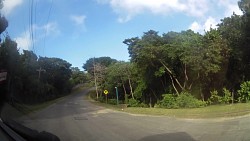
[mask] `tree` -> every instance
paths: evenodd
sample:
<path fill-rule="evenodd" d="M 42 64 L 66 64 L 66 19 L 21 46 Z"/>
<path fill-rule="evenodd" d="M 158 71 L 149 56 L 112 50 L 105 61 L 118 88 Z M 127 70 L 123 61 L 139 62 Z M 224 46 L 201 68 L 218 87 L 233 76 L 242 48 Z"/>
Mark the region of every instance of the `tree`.
<path fill-rule="evenodd" d="M 243 13 L 244 14 L 245 14 L 249 15 L 250 13 L 250 1 L 248 0 L 240 0 L 238 3 L 239 8 L 240 8 Z"/>
<path fill-rule="evenodd" d="M 118 61 L 109 57 L 100 57 L 98 58 L 91 58 L 86 61 L 87 62 L 83 64 L 83 69 L 89 73 L 93 75 L 94 73 L 94 64 L 99 64 L 103 66 L 107 67 L 113 63 L 117 62 Z"/>
<path fill-rule="evenodd" d="M 94 67 L 93 73 L 94 71 L 94 80 L 96 91 L 96 98 L 98 99 L 100 95 L 99 96 L 99 91 L 102 91 L 104 88 L 105 80 L 105 76 L 107 72 L 107 67 L 104 66 L 99 63 L 95 64 L 94 64 L 93 68 Z"/>
<path fill-rule="evenodd" d="M 132 78 L 135 78 L 134 67 L 134 65 L 128 62 L 118 62 L 116 63 L 111 65 L 107 68 L 107 72 L 105 86 L 106 87 L 109 89 L 113 89 L 115 87 L 121 87 L 121 89 L 123 89 L 124 94 L 124 98 L 128 95 L 132 97 L 134 100 L 134 93 L 133 89 L 134 85 L 134 79 Z"/>
<path fill-rule="evenodd" d="M 246 8 L 247 4 L 244 4 L 248 1 L 243 0 L 238 3 L 240 7 L 243 11 L 244 15 L 242 16 L 234 14 L 230 17 L 225 18 L 221 20 L 221 22 L 218 26 L 218 30 L 222 36 L 222 38 L 226 40 L 228 47 L 230 50 L 228 66 L 226 77 L 227 81 L 226 80 L 226 85 L 233 91 L 237 91 L 235 90 L 239 88 L 240 83 L 246 80 L 250 80 L 250 74 L 248 70 L 250 69 L 250 66 L 248 62 L 250 61 L 250 49 L 249 42 L 250 44 L 249 37 L 249 19 L 247 15 L 246 14 L 247 9 Z"/>
<path fill-rule="evenodd" d="M 17 43 L 11 40 L 10 37 L 7 37 L 1 45 L 0 51 L 1 53 L 1 68 L 7 70 L 8 75 L 7 76 L 7 91 L 9 100 L 13 99 L 15 96 L 17 92 L 15 92 L 16 89 L 20 89 L 20 76 L 19 78 L 20 58 L 19 53 L 17 47 Z"/>
<path fill-rule="evenodd" d="M 107 67 L 112 64 L 118 61 L 109 57 L 100 57 L 98 58 L 91 58 L 87 60 L 83 67 L 92 77 L 93 78 L 96 90 L 96 97 L 98 100 L 99 96 L 99 91 L 103 91 L 102 90 L 104 86 L 106 70 Z M 101 88 L 101 90 L 98 89 Z"/>
<path fill-rule="evenodd" d="M 137 85 L 135 92 L 141 92 L 146 94 L 145 96 L 151 101 L 158 98 L 161 93 L 171 93 L 173 89 L 178 96 L 181 91 L 194 91 L 193 86 L 195 89 L 199 88 L 199 92 L 202 99 L 204 99 L 203 90 L 207 85 L 206 82 L 213 81 L 206 78 L 220 72 L 223 65 L 227 65 L 229 50 L 225 40 L 220 35 L 218 31 L 212 29 L 203 36 L 190 30 L 179 32 L 170 32 L 161 36 L 159 36 L 157 32 L 151 30 L 147 32 L 140 38 L 136 37 L 136 38 L 127 39 L 123 42 L 128 45 L 129 50 L 132 62 L 136 64 L 141 79 Z M 162 86 L 161 90 L 158 86 Z M 153 94 L 154 99 L 151 99 Z"/>
<path fill-rule="evenodd" d="M 72 75 L 71 76 L 71 80 L 73 84 L 74 87 L 75 85 L 84 83 L 87 79 L 87 78 L 86 74 L 82 71 L 79 71 L 81 70 L 77 67 L 71 67 Z"/>
<path fill-rule="evenodd" d="M 66 94 L 70 91 L 72 86 L 70 84 L 69 80 L 71 76 L 71 72 L 72 73 L 70 68 L 71 66 L 71 64 L 66 61 L 59 58 L 54 58 L 40 57 L 38 60 L 38 65 L 46 71 L 41 78 L 42 83 L 46 83 L 50 84 L 55 87 L 56 91 L 56 95 L 61 95 Z"/>

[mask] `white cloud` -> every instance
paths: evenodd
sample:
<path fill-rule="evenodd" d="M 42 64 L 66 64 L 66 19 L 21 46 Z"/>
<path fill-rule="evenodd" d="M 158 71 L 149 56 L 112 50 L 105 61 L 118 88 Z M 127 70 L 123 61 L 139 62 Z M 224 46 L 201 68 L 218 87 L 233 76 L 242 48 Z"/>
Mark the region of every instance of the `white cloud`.
<path fill-rule="evenodd" d="M 202 33 L 203 35 L 204 31 L 209 31 L 211 27 L 212 29 L 217 28 L 216 24 L 220 23 L 220 20 L 218 19 L 223 19 L 224 17 L 228 17 L 232 15 L 233 13 L 233 12 L 238 15 L 242 15 L 242 11 L 239 9 L 238 5 L 237 0 L 210 0 L 211 4 L 212 3 L 209 7 L 210 7 L 210 11 L 216 12 L 215 13 L 215 15 L 211 16 L 208 15 L 209 13 L 205 15 L 206 19 L 202 18 L 203 19 L 198 19 L 198 22 L 196 21 L 192 23 L 189 27 L 189 29 L 191 29 L 196 32 Z M 215 9 L 220 9 L 220 11 L 216 11 Z"/>
<path fill-rule="evenodd" d="M 60 34 L 60 30 L 58 28 L 58 24 L 54 22 L 52 22 L 47 24 L 39 26 L 38 25 L 34 25 L 32 26 L 33 36 L 33 40 L 31 37 L 31 30 L 29 29 L 19 35 L 18 37 L 14 38 L 14 39 L 17 43 L 18 48 L 22 49 L 19 51 L 26 50 L 30 50 L 32 46 L 32 44 L 44 39 L 45 37 L 58 36 L 56 35 Z"/>
<path fill-rule="evenodd" d="M 86 17 L 85 15 L 71 15 L 70 18 L 74 23 L 76 25 L 80 25 L 84 24 Z"/>
<path fill-rule="evenodd" d="M 239 9 L 238 5 L 233 5 L 231 4 L 227 6 L 227 10 L 225 12 L 225 16 L 227 16 L 227 17 L 232 15 L 233 13 L 233 12 L 238 15 L 242 15 L 243 14 L 241 10 Z"/>
<path fill-rule="evenodd" d="M 238 15 L 242 15 L 243 14 L 241 10 L 239 9 L 238 4 L 238 0 L 219 0 L 218 3 L 219 6 L 225 7 L 225 9 L 224 16 L 228 17 L 232 15 L 233 13 L 233 12 Z"/>
<path fill-rule="evenodd" d="M 208 4 L 206 0 L 156 0 L 107 0 L 97 0 L 98 3 L 107 3 L 111 6 L 115 13 L 117 13 L 119 17 L 118 21 L 122 22 L 126 22 L 130 20 L 135 16 L 141 14 L 145 12 L 149 12 L 155 14 L 162 15 L 166 15 L 171 14 L 174 12 L 182 12 L 188 15 L 196 17 L 202 17 L 208 10 Z"/>
<path fill-rule="evenodd" d="M 24 32 L 18 37 L 14 39 L 17 43 L 17 47 L 21 49 L 21 51 L 24 50 L 30 50 L 32 42 L 31 39 L 30 34 L 27 30 L 26 32 Z"/>
<path fill-rule="evenodd" d="M 46 33 L 47 35 L 45 36 L 56 36 L 60 34 L 60 29 L 59 31 L 58 24 L 55 22 L 49 22 L 51 23 L 47 23 L 47 24 L 37 28 L 39 29 L 40 28 L 41 29 L 45 31 L 46 31 Z"/>
<path fill-rule="evenodd" d="M 206 21 L 203 26 L 205 30 L 205 31 L 209 31 L 211 27 L 213 29 L 217 28 L 216 24 L 217 25 L 219 21 L 218 21 L 215 19 L 211 17 L 209 17 Z"/>
<path fill-rule="evenodd" d="M 190 29 L 196 32 L 201 32 L 199 31 L 203 30 L 202 25 L 201 25 L 197 22 L 196 21 L 192 23 L 189 28 Z"/>
<path fill-rule="evenodd" d="M 217 23 L 218 25 L 219 21 L 212 17 L 209 17 L 207 20 L 202 23 L 200 23 L 196 22 L 196 21 L 192 23 L 189 27 L 189 29 L 194 30 L 192 31 L 198 32 L 202 34 L 205 32 L 203 31 L 208 31 L 211 29 L 209 28 L 216 29 L 217 27 Z"/>
<path fill-rule="evenodd" d="M 4 6 L 2 10 L 3 14 L 6 15 L 10 14 L 15 8 L 23 3 L 23 0 L 4 0 L 3 2 Z"/>

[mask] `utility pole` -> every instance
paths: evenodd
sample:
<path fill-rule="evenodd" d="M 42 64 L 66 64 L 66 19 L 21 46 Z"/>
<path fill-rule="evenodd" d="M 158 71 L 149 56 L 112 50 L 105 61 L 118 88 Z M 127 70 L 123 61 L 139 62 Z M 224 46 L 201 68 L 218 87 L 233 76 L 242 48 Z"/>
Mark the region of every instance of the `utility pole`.
<path fill-rule="evenodd" d="M 40 79 L 41 73 L 42 72 L 46 72 L 46 70 L 45 70 L 40 67 L 40 68 L 35 71 L 38 71 L 39 72 L 38 79 Z"/>
<path fill-rule="evenodd" d="M 95 65 L 95 58 L 93 58 L 93 62 L 94 72 L 95 86 L 96 90 L 96 97 L 98 101 L 99 96 L 97 84 L 96 70 Z"/>

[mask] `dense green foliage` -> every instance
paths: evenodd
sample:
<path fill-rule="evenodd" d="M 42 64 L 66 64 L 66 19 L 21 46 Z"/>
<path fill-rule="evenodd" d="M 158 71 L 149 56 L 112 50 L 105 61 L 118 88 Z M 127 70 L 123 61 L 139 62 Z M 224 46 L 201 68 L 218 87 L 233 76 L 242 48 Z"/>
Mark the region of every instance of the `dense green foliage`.
<path fill-rule="evenodd" d="M 138 107 L 139 106 L 139 102 L 135 99 L 129 99 L 128 102 L 128 106 L 131 107 Z"/>
<path fill-rule="evenodd" d="M 247 82 L 243 82 L 240 86 L 241 89 L 239 90 L 238 91 L 239 96 L 238 99 L 240 102 L 248 102 L 250 98 L 250 81 L 245 81 Z"/>
<path fill-rule="evenodd" d="M 3 101 L 13 104 L 16 102 L 26 103 L 30 104 L 34 104 L 50 100 L 68 94 L 73 86 L 86 81 L 86 75 L 77 68 L 72 68 L 73 75 L 71 69 L 71 64 L 64 60 L 59 58 L 37 57 L 32 51 L 24 50 L 19 50 L 17 47 L 17 43 L 7 36 L 4 40 L 0 39 L 0 73 L 7 73 L 7 78 L 1 79 L 0 84 L 0 104 L 3 104 Z M 8 26 L 8 21 L 0 13 L 0 34 L 3 33 Z M 4 1 L 0 0 L 0 10 L 3 6 L 3 2 Z"/>
<path fill-rule="evenodd" d="M 159 105 L 159 107 L 171 109 L 172 108 L 197 108 L 206 106 L 206 103 L 203 101 L 197 99 L 193 97 L 190 93 L 184 92 L 182 93 L 181 94 L 177 96 L 172 94 L 167 94 L 163 95 L 163 99 L 158 103 Z"/>
<path fill-rule="evenodd" d="M 165 94 L 164 93 L 163 98 L 159 103 L 159 107 L 171 109 L 172 108 L 177 108 L 176 100 L 176 96 L 175 96 L 172 94 Z"/>
<path fill-rule="evenodd" d="M 56 98 L 63 95 L 67 94 L 71 91 L 72 85 L 69 80 L 71 77 L 71 64 L 62 59 L 56 58 L 38 57 L 31 51 L 25 50 L 20 54 L 17 48 L 17 44 L 8 37 L 7 37 L 1 45 L 0 49 L 0 53 L 1 61 L 0 68 L 7 71 L 8 75 L 7 74 L 7 79 L 1 86 L 4 94 L 7 95 L 8 100 L 21 102 L 28 103 L 36 103 L 45 101 Z"/>
<path fill-rule="evenodd" d="M 216 29 L 211 29 L 203 34 L 193 32 L 192 30 L 177 32 L 172 31 L 159 35 L 157 31 L 151 30 L 145 33 L 140 37 L 134 37 L 123 40 L 123 43 L 127 45 L 129 54 L 131 58 L 129 62 L 122 62 L 112 61 L 113 59 L 105 57 L 95 58 L 99 61 L 94 61 L 93 58 L 89 59 L 83 67 L 87 71 L 93 75 L 93 71 L 89 71 L 90 66 L 96 66 L 96 78 L 101 79 L 96 86 L 100 93 L 107 88 L 110 92 L 108 98 L 116 98 L 115 87 L 117 87 L 119 94 L 118 98 L 125 101 L 125 96 L 129 97 L 128 105 L 139 106 L 145 104 L 151 107 L 155 106 L 167 108 L 189 108 L 206 106 L 206 104 L 227 104 L 237 102 L 248 102 L 250 93 L 248 81 L 250 78 L 250 25 L 249 0 L 241 0 L 238 7 L 243 11 L 243 15 L 238 15 L 234 14 L 230 17 L 225 17 L 218 25 Z M 110 62 L 101 64 L 100 62 Z"/>
<path fill-rule="evenodd" d="M 7 71 L 7 80 L 1 84 L 1 94 L 5 95 L 9 101 L 16 102 L 20 102 L 32 104 L 49 100 L 62 96 L 70 92 L 72 87 L 77 84 L 82 83 L 86 80 L 85 74 L 78 69 L 77 71 L 74 70 L 72 75 L 71 64 L 66 61 L 59 58 L 38 57 L 31 51 L 25 50 L 20 54 L 17 48 L 17 44 L 8 37 L 7 37 L 1 45 L 0 50 L 0 56 L 1 60 L 0 65 L 0 70 L 4 70 Z"/>

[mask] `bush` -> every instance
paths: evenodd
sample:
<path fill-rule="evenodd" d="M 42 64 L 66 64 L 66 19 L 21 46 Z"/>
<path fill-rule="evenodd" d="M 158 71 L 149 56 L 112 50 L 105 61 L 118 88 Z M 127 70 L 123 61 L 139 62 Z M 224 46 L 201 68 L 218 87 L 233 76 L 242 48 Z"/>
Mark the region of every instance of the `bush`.
<path fill-rule="evenodd" d="M 250 97 L 250 81 L 245 81 L 247 82 L 244 82 L 240 85 L 241 89 L 237 91 L 239 95 L 239 99 L 238 97 L 239 102 L 248 102 Z"/>
<path fill-rule="evenodd" d="M 135 99 L 129 99 L 128 102 L 128 106 L 131 107 L 138 107 L 139 105 L 139 101 L 138 101 Z"/>
<path fill-rule="evenodd" d="M 172 108 L 178 108 L 178 106 L 176 104 L 176 99 L 174 95 L 172 94 L 165 94 L 164 93 L 163 98 L 159 103 L 159 107 L 171 109 Z"/>
<path fill-rule="evenodd" d="M 144 103 L 140 103 L 139 105 L 138 103 L 138 106 L 144 108 L 148 108 L 150 106 Z"/>
<path fill-rule="evenodd" d="M 223 103 L 223 97 L 222 97 L 218 95 L 218 91 L 216 90 L 210 92 L 211 95 L 209 99 L 208 98 L 208 102 L 210 105 L 215 104 L 219 104 Z"/>
<path fill-rule="evenodd" d="M 229 104 L 232 99 L 231 96 L 231 92 L 225 88 L 223 88 L 224 98 L 223 96 L 222 102 L 225 104 Z"/>
<path fill-rule="evenodd" d="M 177 103 L 178 107 L 183 108 L 197 108 L 206 106 L 206 103 L 202 101 L 197 99 L 191 95 L 192 94 L 186 92 L 182 92 L 176 99 L 176 105 Z"/>
<path fill-rule="evenodd" d="M 206 106 L 206 103 L 202 101 L 197 99 L 191 95 L 192 94 L 185 92 L 183 92 L 178 96 L 177 97 L 172 94 L 165 94 L 164 93 L 163 98 L 156 106 L 156 107 L 159 106 L 159 107 L 171 109 L 176 108 L 197 108 Z"/>
<path fill-rule="evenodd" d="M 98 101 L 102 103 L 105 103 L 106 101 L 104 97 L 98 97 Z"/>
<path fill-rule="evenodd" d="M 115 105 L 117 105 L 117 99 L 108 99 L 108 104 Z"/>
<path fill-rule="evenodd" d="M 96 99 L 96 91 L 89 91 L 89 95 L 91 99 Z"/>

